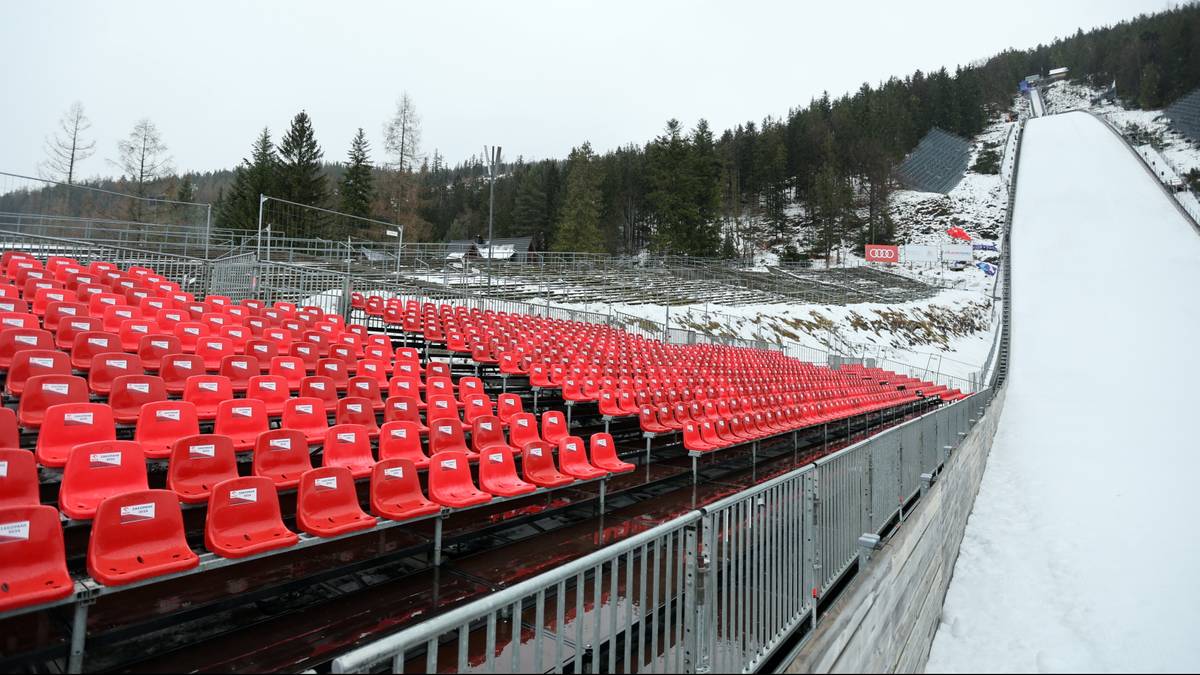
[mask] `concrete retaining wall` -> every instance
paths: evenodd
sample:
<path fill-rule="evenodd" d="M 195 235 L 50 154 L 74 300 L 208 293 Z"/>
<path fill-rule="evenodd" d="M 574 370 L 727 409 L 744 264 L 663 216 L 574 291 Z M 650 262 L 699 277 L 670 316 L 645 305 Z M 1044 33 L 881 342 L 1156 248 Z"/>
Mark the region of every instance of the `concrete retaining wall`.
<path fill-rule="evenodd" d="M 947 463 L 939 477 L 880 550 L 875 552 L 784 670 L 789 673 L 876 672 L 922 672 L 929 653 L 968 518 L 976 498 L 1003 406 L 1007 388 L 1003 387 L 980 423 L 975 425 Z"/>

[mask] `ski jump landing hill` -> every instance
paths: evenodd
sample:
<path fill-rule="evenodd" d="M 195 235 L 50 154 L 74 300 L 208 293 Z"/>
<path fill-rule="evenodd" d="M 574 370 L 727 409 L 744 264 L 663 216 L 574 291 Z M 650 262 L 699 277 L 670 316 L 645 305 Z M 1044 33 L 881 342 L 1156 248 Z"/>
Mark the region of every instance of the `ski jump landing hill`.
<path fill-rule="evenodd" d="M 1192 425 L 1199 368 L 1190 354 L 1200 332 L 1200 237 L 1138 160 L 1102 122 L 1082 111 L 1029 120 L 1022 144 L 1008 269 L 1012 276 L 1010 382 L 947 469 L 912 515 L 918 526 L 904 526 L 872 556 L 864 571 L 792 663 L 788 672 L 997 670 L 1007 672 L 1168 670 L 1193 672 L 1200 663 L 1200 645 L 1193 636 L 1200 619 L 1200 546 L 1193 535 L 1195 479 L 1200 473 L 1200 454 Z"/>

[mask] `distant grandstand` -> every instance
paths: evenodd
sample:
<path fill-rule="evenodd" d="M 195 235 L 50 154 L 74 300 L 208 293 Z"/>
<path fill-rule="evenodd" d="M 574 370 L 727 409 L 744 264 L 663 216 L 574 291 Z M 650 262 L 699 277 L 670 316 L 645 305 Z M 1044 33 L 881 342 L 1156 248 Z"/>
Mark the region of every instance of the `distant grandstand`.
<path fill-rule="evenodd" d="M 916 148 L 896 170 L 896 177 L 902 184 L 911 189 L 927 192 L 949 193 L 960 181 L 968 166 L 970 150 L 970 141 L 935 127 L 929 131 Z"/>
<path fill-rule="evenodd" d="M 1171 128 L 1188 138 L 1195 143 L 1200 143 L 1200 87 L 1173 102 L 1165 111 L 1164 115 L 1169 119 Z"/>

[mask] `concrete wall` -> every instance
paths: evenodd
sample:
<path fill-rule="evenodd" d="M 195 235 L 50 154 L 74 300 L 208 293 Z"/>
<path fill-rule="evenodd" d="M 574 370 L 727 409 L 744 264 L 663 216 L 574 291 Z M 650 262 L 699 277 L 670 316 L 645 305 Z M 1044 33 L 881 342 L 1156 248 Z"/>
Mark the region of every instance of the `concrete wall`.
<path fill-rule="evenodd" d="M 1003 406 L 1007 387 L 1003 387 L 983 419 L 972 430 L 953 454 L 938 478 L 901 525 L 865 565 L 784 670 L 789 673 L 866 672 L 923 672 L 968 519 L 974 504 Z"/>

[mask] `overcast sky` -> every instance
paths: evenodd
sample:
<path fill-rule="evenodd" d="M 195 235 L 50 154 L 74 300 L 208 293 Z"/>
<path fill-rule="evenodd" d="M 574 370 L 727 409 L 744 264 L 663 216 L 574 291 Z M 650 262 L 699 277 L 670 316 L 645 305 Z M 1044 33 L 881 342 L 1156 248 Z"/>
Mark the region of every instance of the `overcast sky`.
<path fill-rule="evenodd" d="M 1168 7 L 1162 0 L 1061 0 L 1057 2 L 978 2 L 963 0 L 690 2 L 655 0 L 456 2 L 351 2 L 344 0 L 269 2 L 120 2 L 7 0 L 0 21 L 0 42 L 8 55 L 0 79 L 0 171 L 33 174 L 44 155 L 43 142 L 71 102 L 80 99 L 91 119 L 98 152 L 81 167 L 85 176 L 113 174 L 117 142 L 143 116 L 157 123 L 178 169 L 203 170 L 232 167 L 246 155 L 259 129 L 268 125 L 277 139 L 297 110 L 308 110 L 327 160 L 341 161 L 358 126 L 365 129 L 377 161 L 382 159 L 382 126 L 401 90 L 409 91 L 423 120 L 423 152 L 437 149 L 453 164 L 491 144 L 503 145 L 505 157 L 563 157 L 585 139 L 600 151 L 654 137 L 668 118 L 677 117 L 689 127 L 703 116 L 718 131 L 746 120 L 781 115 L 827 90 L 836 95 L 891 76 L 974 61 L 1009 47 L 1028 47 L 1070 33 Z"/>

